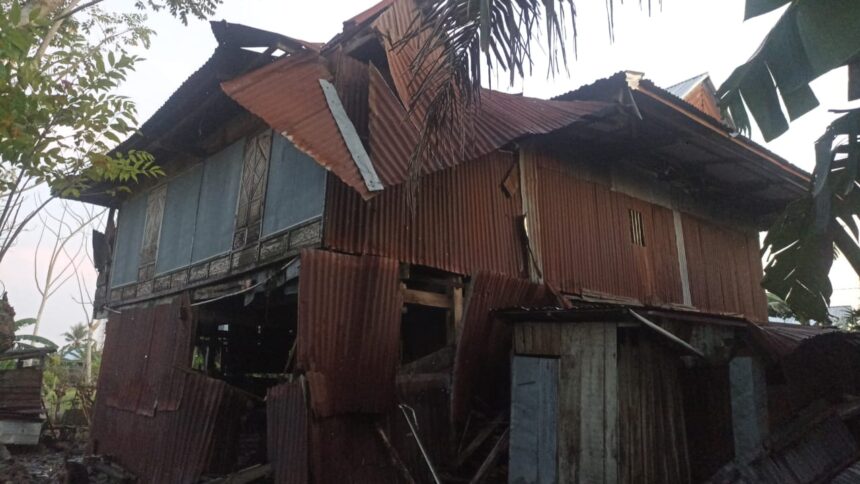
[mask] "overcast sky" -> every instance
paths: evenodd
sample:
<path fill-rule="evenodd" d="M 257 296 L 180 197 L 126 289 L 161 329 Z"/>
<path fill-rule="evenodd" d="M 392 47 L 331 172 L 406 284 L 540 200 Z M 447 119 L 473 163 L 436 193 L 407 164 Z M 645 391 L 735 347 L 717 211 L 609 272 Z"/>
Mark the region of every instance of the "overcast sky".
<path fill-rule="evenodd" d="M 570 74 L 547 79 L 545 65 L 535 66 L 535 72 L 520 85 L 510 88 L 504 83 L 493 86 L 538 97 L 551 97 L 623 70 L 638 70 L 658 85 L 665 87 L 707 71 L 718 86 L 736 66 L 749 58 L 778 17 L 778 12 L 743 23 L 743 0 L 663 0 L 661 10 L 658 0 L 653 1 L 655 10 L 650 16 L 632 0 L 616 5 L 615 42 L 610 44 L 603 1 L 578 0 L 578 56 L 569 63 Z M 121 91 L 136 101 L 141 122 L 151 115 L 183 81 L 207 59 L 216 45 L 207 22 L 191 20 L 187 27 L 166 14 L 151 15 L 151 24 L 158 34 L 150 49 L 142 54 L 147 60 L 140 64 Z M 213 19 L 249 25 L 309 41 L 324 42 L 340 31 L 343 21 L 375 3 L 367 0 L 300 1 L 296 0 L 225 0 Z M 790 132 L 765 146 L 809 171 L 814 164 L 813 144 L 834 117 L 827 109 L 846 107 L 846 74 L 844 70 L 831 73 L 817 80 L 812 86 L 823 106 L 793 123 Z M 32 270 L 37 233 L 35 229 L 27 232 L 0 268 L 0 276 L 20 317 L 34 315 L 39 302 L 34 290 Z M 81 320 L 81 310 L 73 300 L 78 290 L 70 283 L 53 297 L 45 314 L 42 334 L 60 340 L 59 336 L 68 326 Z M 857 304 L 859 281 L 844 261 L 838 261 L 831 276 L 836 289 L 833 304 Z M 107 0 L 103 4 L 106 9 L 132 8 L 133 0 Z M 85 267 L 88 277 L 94 287 L 95 272 Z"/>

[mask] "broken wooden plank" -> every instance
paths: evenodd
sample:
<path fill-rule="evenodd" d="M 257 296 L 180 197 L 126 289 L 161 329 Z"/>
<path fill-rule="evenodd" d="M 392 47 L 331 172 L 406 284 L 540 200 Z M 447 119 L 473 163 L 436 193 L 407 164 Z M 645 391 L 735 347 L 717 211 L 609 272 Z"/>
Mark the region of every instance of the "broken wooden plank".
<path fill-rule="evenodd" d="M 415 484 L 416 482 L 406 466 L 393 446 L 389 438 L 379 423 L 376 423 L 375 428 L 380 438 L 388 452 L 391 463 L 397 468 L 404 480 L 408 483 Z"/>
<path fill-rule="evenodd" d="M 655 323 L 640 315 L 632 309 L 628 309 L 629 313 L 635 318 L 647 327 L 668 339 L 673 343 L 687 352 L 705 359 L 705 355 L 701 352 L 670 332 L 661 327 Z"/>
<path fill-rule="evenodd" d="M 423 291 L 413 289 L 403 288 L 402 290 L 404 299 L 404 303 L 447 309 L 451 308 L 451 298 L 446 294 Z"/>
<path fill-rule="evenodd" d="M 483 481 L 506 447 L 508 443 L 509 429 L 508 427 L 503 433 L 482 464 L 475 475 L 470 482 L 470 484 L 477 484 Z"/>
<path fill-rule="evenodd" d="M 270 464 L 259 464 L 238 471 L 227 476 L 207 482 L 207 484 L 246 484 L 269 476 L 272 472 L 272 468 Z"/>
<path fill-rule="evenodd" d="M 343 139 L 355 162 L 369 192 L 381 191 L 384 187 L 375 170 L 355 127 L 349 118 L 342 104 L 335 87 L 327 80 L 321 78 L 319 82 L 325 95 L 331 113 L 337 124 Z"/>

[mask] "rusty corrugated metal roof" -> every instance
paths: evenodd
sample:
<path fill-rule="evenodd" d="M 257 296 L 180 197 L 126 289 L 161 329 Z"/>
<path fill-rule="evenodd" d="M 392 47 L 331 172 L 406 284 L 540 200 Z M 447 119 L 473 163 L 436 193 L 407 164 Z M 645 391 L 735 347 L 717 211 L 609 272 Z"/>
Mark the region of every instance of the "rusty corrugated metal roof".
<path fill-rule="evenodd" d="M 813 338 L 820 335 L 835 331 L 835 329 L 784 323 L 767 323 L 757 325 L 754 335 L 761 344 L 772 354 L 779 357 L 785 357 L 797 349 L 803 341 Z"/>
<path fill-rule="evenodd" d="M 267 446 L 268 458 L 273 467 L 275 484 L 306 484 L 309 480 L 308 441 L 309 415 L 303 380 L 296 380 L 268 388 L 266 400 L 267 422 Z"/>
<path fill-rule="evenodd" d="M 315 53 L 310 52 L 286 57 L 267 66 L 222 84 L 222 88 L 229 96 L 248 110 L 261 118 L 274 129 L 292 141 L 296 147 L 306 153 L 366 198 L 370 198 L 370 193 L 342 137 L 319 83 L 320 79 L 333 81 L 324 58 Z"/>
<path fill-rule="evenodd" d="M 382 255 L 403 261 L 437 268 L 461 274 L 469 274 L 482 270 L 517 276 L 524 274 L 524 259 L 518 223 L 522 208 L 518 190 L 509 197 L 500 188 L 507 175 L 516 165 L 516 158 L 510 153 L 497 151 L 472 162 L 420 178 L 413 214 L 407 202 L 410 193 L 406 185 L 390 187 L 366 203 L 338 180 L 331 179 L 327 185 L 326 224 L 323 239 L 324 246 L 352 253 Z"/>
<path fill-rule="evenodd" d="M 462 422 L 467 416 L 473 397 L 478 396 L 485 402 L 507 401 L 507 397 L 501 393 L 506 393 L 510 371 L 511 327 L 496 319 L 492 314 L 492 310 L 522 306 L 540 307 L 552 304 L 556 299 L 545 286 L 526 280 L 498 274 L 480 272 L 473 277 L 467 298 L 465 310 L 462 320 L 462 332 L 456 350 L 451 404 L 453 421 Z"/>
<path fill-rule="evenodd" d="M 318 250 L 306 250 L 301 253 L 302 273 L 299 282 L 297 353 L 298 366 L 305 371 L 309 383 L 312 406 L 316 415 L 327 416 L 349 413 L 383 413 L 393 406 L 395 399 L 395 371 L 400 359 L 400 333 L 402 298 L 399 277 L 399 264 L 397 260 L 370 256 L 353 256 Z"/>
<path fill-rule="evenodd" d="M 613 104 L 595 101 L 557 101 L 532 98 L 482 88 L 479 102 L 464 114 L 462 136 L 453 136 L 446 144 L 436 147 L 438 156 L 425 160 L 423 170 L 430 172 L 452 167 L 462 162 L 478 158 L 523 137 L 549 133 L 570 125 L 613 112 L 617 109 Z M 371 111 L 381 107 L 377 117 L 390 116 L 394 118 L 379 122 L 380 127 L 389 128 L 408 119 L 412 125 L 411 131 L 405 125 L 396 130 L 380 129 L 375 132 L 383 139 L 370 141 L 375 146 L 409 142 L 420 130 L 433 89 L 426 89 L 420 99 L 415 98 L 421 78 L 413 73 L 413 62 L 419 50 L 421 37 L 396 45 L 409 29 L 416 11 L 412 0 L 397 0 L 372 23 L 384 38 L 389 68 L 400 105 L 396 106 L 380 86 L 376 86 L 376 106 L 371 99 Z M 408 163 L 415 146 L 414 142 L 398 148 L 396 157 L 387 157 L 380 163 L 391 163 L 391 167 L 377 168 L 395 173 L 406 173 Z M 390 183 L 398 183 L 405 180 L 405 175 L 400 175 Z M 414 110 L 405 117 L 405 107 Z M 375 81 L 382 82 L 380 75 Z"/>

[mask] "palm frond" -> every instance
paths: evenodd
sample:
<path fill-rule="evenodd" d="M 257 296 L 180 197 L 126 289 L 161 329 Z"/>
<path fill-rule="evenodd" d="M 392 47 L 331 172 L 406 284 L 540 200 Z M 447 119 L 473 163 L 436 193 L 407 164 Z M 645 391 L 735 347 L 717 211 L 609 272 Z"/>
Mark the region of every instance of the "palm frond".
<path fill-rule="evenodd" d="M 809 86 L 810 82 L 827 72 L 850 63 L 860 55 L 860 2 L 848 0 L 746 0 L 746 17 L 751 18 L 790 4 L 751 58 L 734 71 L 717 91 L 724 114 L 729 115 L 741 132 L 748 133 L 751 127 L 748 111 L 768 142 L 787 131 L 789 123 L 818 106 L 819 102 Z"/>
<path fill-rule="evenodd" d="M 577 12 L 575 0 L 416 0 L 416 14 L 404 36 L 394 40 L 393 49 L 414 48 L 415 54 L 411 60 L 410 98 L 406 100 L 410 113 L 422 120 L 422 134 L 410 164 L 410 182 L 414 187 L 423 160 L 438 154 L 439 146 L 457 139 L 461 144 L 468 143 L 463 134 L 468 132 L 468 119 L 479 103 L 485 74 L 496 72 L 506 73 L 511 85 L 533 72 L 534 62 L 532 51 L 539 42 L 546 51 L 549 77 L 568 70 L 568 54 L 571 48 L 575 56 L 577 49 Z M 614 32 L 614 0 L 605 0 L 610 39 Z M 646 4 L 650 14 L 652 0 L 640 1 L 640 8 Z"/>

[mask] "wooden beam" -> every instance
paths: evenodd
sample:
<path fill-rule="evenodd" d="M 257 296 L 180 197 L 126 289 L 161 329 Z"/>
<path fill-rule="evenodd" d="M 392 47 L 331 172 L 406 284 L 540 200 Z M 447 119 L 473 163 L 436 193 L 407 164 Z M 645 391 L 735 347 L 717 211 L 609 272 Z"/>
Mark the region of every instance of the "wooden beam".
<path fill-rule="evenodd" d="M 445 294 L 409 289 L 402 285 L 402 291 L 404 299 L 404 303 L 447 309 L 451 309 L 452 306 L 450 297 Z"/>
<path fill-rule="evenodd" d="M 670 340 L 670 341 L 684 349 L 686 351 L 692 354 L 700 357 L 704 359 L 705 355 L 701 352 L 689 344 L 665 329 L 655 323 L 640 315 L 635 311 L 631 309 L 627 309 L 629 313 L 647 327 Z"/>
<path fill-rule="evenodd" d="M 501 436 L 484 461 L 470 482 L 470 484 L 477 484 L 483 481 L 501 454 L 508 446 L 509 428 L 507 428 Z"/>

